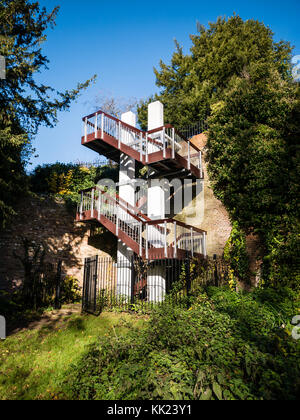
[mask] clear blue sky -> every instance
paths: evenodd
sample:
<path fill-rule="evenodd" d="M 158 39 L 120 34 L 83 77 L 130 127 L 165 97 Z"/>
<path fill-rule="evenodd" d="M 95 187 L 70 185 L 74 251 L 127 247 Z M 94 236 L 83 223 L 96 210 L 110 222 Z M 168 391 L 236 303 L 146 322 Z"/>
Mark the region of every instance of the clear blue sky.
<path fill-rule="evenodd" d="M 161 58 L 165 61 L 170 60 L 174 47 L 175 37 L 187 53 L 190 46 L 189 34 L 196 33 L 196 20 L 205 25 L 216 20 L 218 16 L 230 16 L 235 12 L 245 19 L 253 18 L 263 22 L 273 30 L 276 40 L 285 39 L 295 46 L 294 55 L 300 54 L 300 0 L 213 0 L 209 1 L 193 0 L 126 0 L 105 1 L 99 0 L 40 0 L 40 4 L 50 9 L 57 5 L 61 6 L 55 29 L 47 32 L 48 38 L 44 46 L 44 52 L 50 60 L 50 69 L 41 73 L 38 79 L 60 90 L 74 88 L 78 82 L 83 82 L 95 74 L 99 75 L 97 83 L 88 89 L 71 107 L 70 112 L 60 113 L 58 125 L 52 129 L 42 127 L 33 143 L 39 158 L 32 158 L 32 168 L 39 164 L 47 163 L 79 161 L 93 161 L 98 155 L 80 144 L 82 129 L 81 118 L 91 112 L 97 95 L 113 95 L 120 98 L 145 98 L 156 91 L 153 67 L 157 66 Z"/>

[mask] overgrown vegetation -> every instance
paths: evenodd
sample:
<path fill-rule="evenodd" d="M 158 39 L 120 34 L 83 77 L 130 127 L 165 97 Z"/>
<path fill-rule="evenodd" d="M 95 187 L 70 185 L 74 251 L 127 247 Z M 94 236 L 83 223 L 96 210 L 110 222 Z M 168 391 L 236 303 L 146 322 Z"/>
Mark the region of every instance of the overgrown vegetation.
<path fill-rule="evenodd" d="M 161 92 L 154 97 L 164 103 L 166 121 L 180 127 L 206 119 L 209 127 L 207 149 L 208 171 L 215 195 L 222 201 L 229 213 L 232 221 L 246 234 L 253 233 L 260 238 L 260 256 L 263 261 L 263 285 L 287 285 L 299 289 L 300 271 L 299 198 L 300 160 L 299 140 L 300 136 L 300 85 L 292 79 L 292 47 L 286 41 L 274 42 L 272 30 L 261 23 L 251 19 L 244 21 L 237 15 L 227 18 L 220 18 L 206 28 L 200 25 L 198 34 L 191 36 L 192 46 L 189 54 L 184 54 L 178 42 L 170 64 L 160 63 L 160 70 L 155 70 L 156 82 Z M 147 116 L 146 112 L 148 100 L 138 108 L 140 122 L 145 128 Z M 235 274 L 238 267 L 233 267 Z"/>
<path fill-rule="evenodd" d="M 116 183 L 118 176 L 118 169 L 116 165 L 106 164 L 97 167 L 92 165 L 88 166 L 80 164 L 67 164 L 56 162 L 58 163 L 52 164 L 38 165 L 30 175 L 30 187 L 32 192 L 40 194 L 44 194 L 63 197 L 69 207 L 74 207 L 78 203 L 80 190 L 87 189 L 95 185 L 101 179 L 113 179 Z"/>
<path fill-rule="evenodd" d="M 241 400 L 262 399 L 266 400 L 281 399 L 298 399 L 300 394 L 300 343 L 291 338 L 291 320 L 299 308 L 299 298 L 289 289 L 281 290 L 280 294 L 275 290 L 258 290 L 253 293 L 236 293 L 226 289 L 211 287 L 196 292 L 190 308 L 186 309 L 166 304 L 154 311 L 148 324 L 142 329 L 133 328 L 123 337 L 103 337 L 92 345 L 80 361 L 74 364 L 63 384 L 64 393 L 60 396 L 75 399 L 134 399 L 210 399 Z"/>

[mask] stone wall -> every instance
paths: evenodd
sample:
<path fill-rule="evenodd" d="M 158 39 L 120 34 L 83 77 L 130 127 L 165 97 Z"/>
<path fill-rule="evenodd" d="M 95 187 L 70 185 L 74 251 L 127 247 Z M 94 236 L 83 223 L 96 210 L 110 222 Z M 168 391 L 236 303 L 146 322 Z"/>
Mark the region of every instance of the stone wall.
<path fill-rule="evenodd" d="M 176 218 L 186 223 L 204 230 L 207 231 L 207 254 L 210 256 L 216 255 L 221 256 L 232 229 L 231 223 L 227 211 L 221 202 L 217 199 L 212 191 L 207 171 L 207 165 L 205 161 L 205 147 L 207 140 L 206 135 L 201 134 L 193 137 L 192 142 L 202 150 L 203 150 L 203 164 L 204 180 L 202 183 L 201 191 L 190 204 L 183 209 L 183 212 L 178 214 Z M 192 208 L 197 209 L 197 210 L 193 216 L 188 216 L 189 212 L 191 215 L 193 212 Z"/>
<path fill-rule="evenodd" d="M 57 263 L 60 258 L 63 262 L 62 269 L 63 275 L 68 275 L 76 277 L 82 285 L 83 277 L 83 268 L 84 258 L 96 255 L 103 256 L 109 256 L 110 251 L 115 247 L 116 239 L 111 233 L 105 234 L 105 245 L 95 238 L 90 238 L 90 229 L 89 225 L 74 222 L 75 214 L 68 211 L 64 202 L 47 197 L 43 198 L 30 198 L 20 203 L 17 210 L 18 214 L 11 225 L 5 230 L 0 233 L 0 289 L 10 289 L 20 284 L 24 275 L 22 264 L 13 254 L 24 255 L 24 249 L 21 237 L 25 237 L 38 243 L 45 242 L 49 248 L 46 258 L 47 262 Z"/>

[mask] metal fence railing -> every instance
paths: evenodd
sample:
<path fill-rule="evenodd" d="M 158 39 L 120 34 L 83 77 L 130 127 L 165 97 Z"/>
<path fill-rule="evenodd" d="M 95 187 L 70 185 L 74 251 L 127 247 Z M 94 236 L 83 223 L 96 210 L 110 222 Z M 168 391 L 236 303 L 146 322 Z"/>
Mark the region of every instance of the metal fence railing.
<path fill-rule="evenodd" d="M 220 286 L 228 280 L 228 267 L 222 258 L 213 259 L 207 258 L 197 259 L 187 256 L 184 260 L 170 259 L 144 260 L 135 255 L 128 258 L 119 258 L 115 261 L 111 258 L 102 258 L 94 257 L 85 259 L 82 307 L 84 312 L 98 314 L 105 309 L 120 309 L 125 311 L 132 310 L 147 311 L 156 306 L 168 302 L 174 305 L 188 305 L 189 297 L 196 291 L 199 286 L 208 285 Z"/>

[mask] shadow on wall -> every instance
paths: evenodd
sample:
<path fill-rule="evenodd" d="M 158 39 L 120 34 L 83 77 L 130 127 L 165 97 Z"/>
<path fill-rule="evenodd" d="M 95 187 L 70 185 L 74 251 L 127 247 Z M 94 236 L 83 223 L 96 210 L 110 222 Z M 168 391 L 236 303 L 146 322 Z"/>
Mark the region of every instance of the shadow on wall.
<path fill-rule="evenodd" d="M 89 240 L 90 230 L 90 226 L 82 223 L 75 223 L 75 213 L 68 211 L 63 200 L 49 197 L 35 197 L 27 199 L 20 203 L 17 209 L 18 213 L 13 223 L 4 230 L 0 232 L 0 253 L 1 257 L 0 274 L 0 289 L 10 290 L 20 286 L 24 279 L 24 269 L 19 259 L 15 255 L 20 255 L 24 252 L 23 248 L 22 237 L 39 244 L 44 242 L 47 246 L 47 255 L 44 261 L 55 264 L 61 259 L 63 262 L 63 275 L 74 276 L 82 283 L 83 277 L 83 268 L 84 258 L 91 256 L 99 253 L 97 243 Z M 103 242 L 109 245 L 105 248 L 108 250 L 112 249 L 110 245 L 113 242 L 106 238 L 101 243 L 101 250 Z M 100 252 L 101 256 L 106 256 L 105 252 Z"/>

